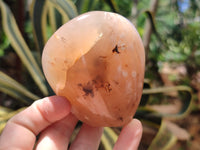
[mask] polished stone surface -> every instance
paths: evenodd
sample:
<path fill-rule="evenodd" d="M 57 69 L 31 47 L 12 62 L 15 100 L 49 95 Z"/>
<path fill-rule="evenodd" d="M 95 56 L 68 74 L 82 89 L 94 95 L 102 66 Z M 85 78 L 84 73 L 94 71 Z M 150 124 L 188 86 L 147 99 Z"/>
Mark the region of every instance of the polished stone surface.
<path fill-rule="evenodd" d="M 45 46 L 43 53 L 42 60 L 43 69 L 46 77 L 49 83 L 57 95 L 64 96 L 72 103 L 72 111 L 78 119 L 92 126 L 122 126 L 131 120 L 137 108 L 141 97 L 143 85 L 145 62 L 145 57 L 143 45 L 140 37 L 134 26 L 125 18 L 118 14 L 100 11 L 94 11 L 81 15 L 66 23 L 54 33 Z"/>

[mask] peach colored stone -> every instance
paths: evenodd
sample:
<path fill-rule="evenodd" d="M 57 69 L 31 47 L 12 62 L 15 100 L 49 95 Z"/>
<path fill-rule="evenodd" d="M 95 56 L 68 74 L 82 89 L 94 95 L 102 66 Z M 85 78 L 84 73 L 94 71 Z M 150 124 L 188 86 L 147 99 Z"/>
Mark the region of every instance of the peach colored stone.
<path fill-rule="evenodd" d="M 145 62 L 145 57 L 143 45 L 140 37 L 134 26 L 125 18 L 118 14 L 100 11 L 96 11 L 86 13 L 75 18 L 65 24 L 55 32 L 46 44 L 43 52 L 42 61 L 43 69 L 46 77 L 50 85 L 57 95 L 64 96 L 71 102 L 72 108 L 72 113 L 80 120 L 92 126 L 123 126 L 131 120 L 135 113 L 139 103 L 142 94 Z"/>

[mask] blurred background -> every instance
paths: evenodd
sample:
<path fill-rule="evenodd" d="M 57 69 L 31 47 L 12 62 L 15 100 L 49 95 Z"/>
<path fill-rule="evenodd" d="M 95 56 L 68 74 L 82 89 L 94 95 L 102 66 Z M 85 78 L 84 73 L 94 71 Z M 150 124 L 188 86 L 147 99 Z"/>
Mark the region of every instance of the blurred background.
<path fill-rule="evenodd" d="M 0 131 L 4 128 L 6 121 L 15 114 L 31 104 L 33 101 L 45 96 L 54 94 L 45 79 L 42 72 L 41 65 L 41 55 L 44 45 L 50 36 L 63 24 L 82 13 L 95 10 L 101 10 L 119 13 L 131 21 L 137 29 L 143 41 L 146 53 L 146 66 L 143 96 L 139 107 L 135 117 L 141 120 L 144 128 L 143 138 L 139 149 L 148 149 L 157 150 L 161 149 L 188 150 L 200 150 L 200 47 L 200 0 L 56 0 L 0 0 Z M 106 128 L 104 132 L 108 145 L 103 139 L 101 144 L 100 149 L 111 149 L 121 128 Z"/>

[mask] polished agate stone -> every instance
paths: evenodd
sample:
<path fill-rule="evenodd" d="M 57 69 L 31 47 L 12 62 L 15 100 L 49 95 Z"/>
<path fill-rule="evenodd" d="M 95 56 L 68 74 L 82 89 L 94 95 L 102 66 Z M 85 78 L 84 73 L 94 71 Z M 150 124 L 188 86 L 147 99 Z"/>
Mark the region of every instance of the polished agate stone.
<path fill-rule="evenodd" d="M 128 123 L 134 115 L 138 106 L 142 94 L 144 74 L 145 60 L 144 48 L 140 37 L 134 26 L 125 18 L 118 14 L 101 11 L 95 11 L 83 14 L 71 20 L 59 28 L 51 37 L 46 44 L 42 56 L 42 64 L 45 75 L 50 85 L 57 95 L 66 97 L 70 102 L 72 106 L 72 113 L 80 120 L 92 126 L 122 126 Z"/>

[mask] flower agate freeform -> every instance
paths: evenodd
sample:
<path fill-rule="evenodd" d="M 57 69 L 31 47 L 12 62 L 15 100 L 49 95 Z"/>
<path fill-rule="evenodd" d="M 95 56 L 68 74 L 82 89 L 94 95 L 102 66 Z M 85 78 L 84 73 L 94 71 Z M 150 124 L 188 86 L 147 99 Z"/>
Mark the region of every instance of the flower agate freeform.
<path fill-rule="evenodd" d="M 72 106 L 72 113 L 80 120 L 92 126 L 110 126 L 114 127 L 118 126 L 122 126 L 126 124 L 133 118 L 141 98 L 143 86 L 145 63 L 145 58 L 144 49 L 141 38 L 132 23 L 122 16 L 115 13 L 100 11 L 93 11 L 81 15 L 71 20 L 59 28 L 48 41 L 45 46 L 42 57 L 42 64 L 45 75 L 51 87 L 57 95 L 66 97 L 70 102 Z"/>

